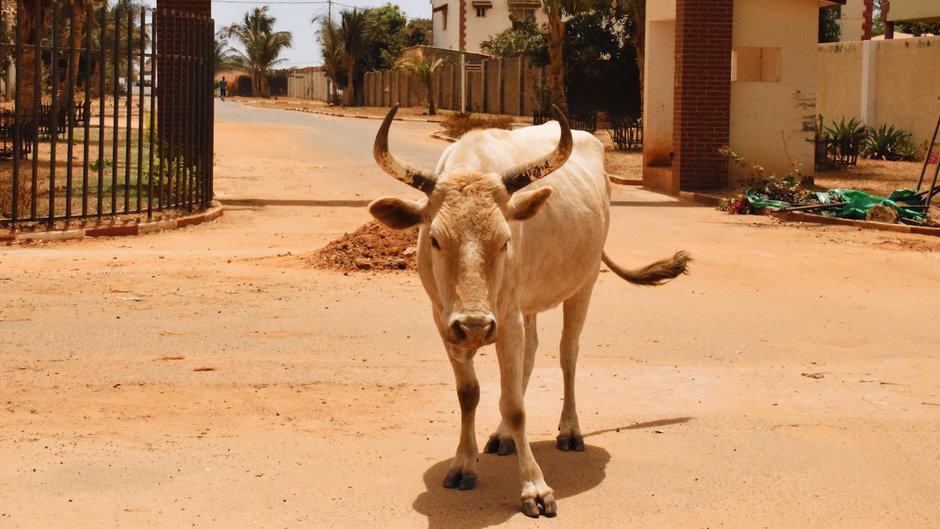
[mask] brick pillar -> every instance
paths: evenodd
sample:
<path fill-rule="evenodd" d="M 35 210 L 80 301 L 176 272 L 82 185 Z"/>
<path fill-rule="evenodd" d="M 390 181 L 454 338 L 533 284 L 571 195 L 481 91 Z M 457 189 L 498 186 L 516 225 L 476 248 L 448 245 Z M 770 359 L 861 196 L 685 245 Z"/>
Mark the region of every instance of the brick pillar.
<path fill-rule="evenodd" d="M 864 0 L 864 4 L 862 30 L 862 36 L 861 40 L 871 40 L 872 36 L 873 16 L 874 7 L 873 0 Z"/>
<path fill-rule="evenodd" d="M 175 11 L 190 13 L 204 16 L 211 17 L 211 0 L 157 0 L 157 8 Z"/>
<path fill-rule="evenodd" d="M 730 95 L 733 0 L 676 0 L 676 59 L 674 93 L 673 172 L 678 176 L 680 190 L 703 190 L 728 185 L 728 160 L 717 151 L 729 141 Z"/>
<path fill-rule="evenodd" d="M 213 84 L 211 63 L 207 64 L 204 59 L 212 56 L 211 48 L 214 28 L 211 18 L 211 0 L 157 0 L 157 7 L 154 13 L 154 25 L 155 47 L 157 51 L 156 86 L 159 140 L 168 151 L 163 154 L 170 160 L 181 160 L 185 167 L 208 173 L 209 186 L 204 192 L 208 200 L 212 195 L 211 180 L 212 162 Z"/>

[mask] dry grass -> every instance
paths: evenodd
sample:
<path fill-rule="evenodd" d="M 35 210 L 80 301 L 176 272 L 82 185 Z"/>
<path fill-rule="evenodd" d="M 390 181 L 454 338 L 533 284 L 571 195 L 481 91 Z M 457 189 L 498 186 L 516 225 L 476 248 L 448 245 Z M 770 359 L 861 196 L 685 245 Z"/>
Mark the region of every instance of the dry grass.
<path fill-rule="evenodd" d="M 510 129 L 514 120 L 509 116 L 494 116 L 490 115 L 474 114 L 467 112 L 457 112 L 446 116 L 443 120 L 442 124 L 446 131 L 448 136 L 452 138 L 459 138 L 471 130 L 480 129 Z"/>
<path fill-rule="evenodd" d="M 835 189 L 856 189 L 867 192 L 875 196 L 886 196 L 897 189 L 916 189 L 923 165 L 922 162 L 887 161 L 866 159 L 860 158 L 856 166 L 824 171 L 818 171 L 814 180 L 815 187 L 820 190 Z M 928 166 L 928 173 L 923 184 L 922 189 L 930 185 L 933 175 L 931 171 L 936 166 Z"/>

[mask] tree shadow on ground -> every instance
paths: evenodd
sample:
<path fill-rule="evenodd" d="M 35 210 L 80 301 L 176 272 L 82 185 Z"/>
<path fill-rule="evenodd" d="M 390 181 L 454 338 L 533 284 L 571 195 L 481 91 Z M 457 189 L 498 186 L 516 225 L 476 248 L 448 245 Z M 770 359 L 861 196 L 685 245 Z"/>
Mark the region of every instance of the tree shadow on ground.
<path fill-rule="evenodd" d="M 423 476 L 426 488 L 414 501 L 412 508 L 428 517 L 428 529 L 450 529 L 455 527 L 479 529 L 504 523 L 515 515 L 523 516 L 520 511 L 520 484 L 518 479 L 517 456 L 502 457 L 492 454 L 479 454 L 478 459 L 478 486 L 469 492 L 443 488 L 442 483 L 452 459 L 441 461 L 430 467 Z M 552 487 L 561 512 L 564 508 L 563 500 L 597 487 L 606 478 L 606 466 L 612 457 L 604 448 L 587 444 L 584 452 L 564 452 L 556 449 L 554 441 L 542 441 L 530 444 L 534 455 L 543 471 L 547 483 Z M 649 428 L 687 422 L 690 417 L 680 417 L 602 430 L 584 434 L 585 438 L 616 431 Z"/>

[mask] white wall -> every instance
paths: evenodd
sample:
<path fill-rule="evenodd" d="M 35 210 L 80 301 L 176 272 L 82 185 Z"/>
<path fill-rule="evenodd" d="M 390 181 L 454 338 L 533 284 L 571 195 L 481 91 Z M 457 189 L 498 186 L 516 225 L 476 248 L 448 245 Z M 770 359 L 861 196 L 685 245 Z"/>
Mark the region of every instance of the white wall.
<path fill-rule="evenodd" d="M 814 0 L 795 0 L 784 2 L 773 0 L 737 0 L 734 7 L 732 47 L 740 57 L 757 55 L 759 71 L 741 71 L 742 60 L 735 61 L 740 70 L 736 81 L 733 73 L 731 89 L 730 147 L 753 163 L 761 164 L 769 174 L 786 175 L 795 163 L 803 164 L 805 174 L 814 173 L 813 127 L 815 123 L 817 38 L 818 34 L 818 2 Z M 730 183 L 746 183 L 751 177 L 750 170 L 731 164 Z"/>
<path fill-rule="evenodd" d="M 833 121 L 856 118 L 869 126 L 893 125 L 911 131 L 913 144 L 919 148 L 932 136 L 940 110 L 940 36 L 905 39 L 822 44 L 817 47 L 818 93 L 817 112 L 823 115 L 827 126 Z"/>

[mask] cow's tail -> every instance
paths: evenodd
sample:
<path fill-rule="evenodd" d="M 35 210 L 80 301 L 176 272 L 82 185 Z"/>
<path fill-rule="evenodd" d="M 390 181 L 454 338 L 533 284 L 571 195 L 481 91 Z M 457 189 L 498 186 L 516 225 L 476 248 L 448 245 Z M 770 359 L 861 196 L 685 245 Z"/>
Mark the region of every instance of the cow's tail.
<path fill-rule="evenodd" d="M 670 258 L 662 259 L 643 267 L 631 270 L 623 268 L 610 259 L 606 252 L 602 253 L 602 262 L 617 275 L 627 281 L 639 285 L 654 286 L 659 285 L 682 274 L 688 273 L 688 263 L 693 260 L 686 252 L 679 250 Z"/>

